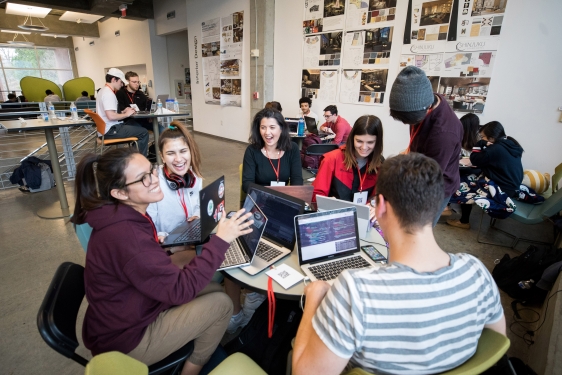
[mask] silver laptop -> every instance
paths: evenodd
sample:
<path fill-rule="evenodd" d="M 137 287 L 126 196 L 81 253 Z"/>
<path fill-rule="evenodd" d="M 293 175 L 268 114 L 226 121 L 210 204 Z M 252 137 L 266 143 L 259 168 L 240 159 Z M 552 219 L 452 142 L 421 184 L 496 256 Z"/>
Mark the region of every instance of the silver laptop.
<path fill-rule="evenodd" d="M 156 101 L 157 103 L 159 99 L 163 105 L 164 109 L 166 104 L 165 105 L 166 100 L 170 97 L 169 96 L 168 94 L 161 94 L 163 95 L 158 95 Z"/>
<path fill-rule="evenodd" d="M 260 185 L 250 184 L 248 189 L 248 193 L 268 219 L 263 235 L 260 241 L 254 258 L 249 266 L 240 267 L 250 275 L 255 275 L 289 254 L 294 249 L 296 238 L 295 239 L 294 220 L 295 216 L 304 214 L 304 210 L 305 202 L 301 200 Z"/>
<path fill-rule="evenodd" d="M 317 203 L 317 207 L 318 211 L 324 211 L 337 209 L 349 207 L 356 207 L 357 211 L 357 216 L 359 239 L 366 239 L 367 235 L 371 228 L 370 221 L 370 207 L 364 204 L 359 204 L 347 201 L 337 199 L 332 197 L 328 197 L 317 195 L 316 197 Z"/>
<path fill-rule="evenodd" d="M 246 212 L 250 212 L 254 215 L 249 219 L 254 221 L 252 228 L 252 232 L 239 237 L 231 243 L 225 255 L 225 259 L 218 269 L 221 270 L 240 267 L 250 265 L 250 264 L 255 256 L 256 250 L 261 239 L 262 235 L 267 223 L 267 218 L 254 201 L 250 195 L 247 195 L 243 207 Z M 230 212 L 228 218 L 234 212 Z"/>
<path fill-rule="evenodd" d="M 285 121 L 288 127 L 290 136 L 297 136 L 298 132 L 298 124 L 299 120 L 298 119 L 294 119 L 286 118 Z"/>
<path fill-rule="evenodd" d="M 308 214 L 295 217 L 295 226 L 299 264 L 302 270 L 312 281 L 323 280 L 331 284 L 344 269 L 357 269 L 370 267 L 376 264 L 361 251 L 357 230 L 356 207 L 349 207 L 341 209 Z"/>

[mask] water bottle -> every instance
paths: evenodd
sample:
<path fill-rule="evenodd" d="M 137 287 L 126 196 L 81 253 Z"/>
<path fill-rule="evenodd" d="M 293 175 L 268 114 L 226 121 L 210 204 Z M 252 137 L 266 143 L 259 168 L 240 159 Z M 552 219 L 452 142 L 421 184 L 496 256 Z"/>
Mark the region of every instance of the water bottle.
<path fill-rule="evenodd" d="M 158 99 L 157 104 L 157 114 L 161 114 L 162 112 L 162 103 L 160 99 Z"/>
<path fill-rule="evenodd" d="M 297 136 L 301 137 L 304 136 L 305 130 L 305 123 L 302 112 L 300 112 L 299 120 L 298 123 Z"/>
<path fill-rule="evenodd" d="M 71 119 L 74 120 L 78 120 L 78 115 L 77 108 L 74 102 L 71 102 L 70 108 L 71 114 Z"/>
<path fill-rule="evenodd" d="M 49 114 L 46 112 L 42 112 L 42 117 L 45 122 L 48 122 L 49 120 Z"/>
<path fill-rule="evenodd" d="M 177 98 L 174 98 L 173 107 L 173 111 L 177 113 L 179 113 L 179 104 Z"/>
<path fill-rule="evenodd" d="M 49 116 L 53 118 L 56 118 L 55 109 L 54 104 L 53 106 L 52 102 L 48 102 L 48 108 Z"/>
<path fill-rule="evenodd" d="M 166 109 L 172 111 L 174 108 L 174 99 L 169 98 L 167 99 L 166 100 Z"/>

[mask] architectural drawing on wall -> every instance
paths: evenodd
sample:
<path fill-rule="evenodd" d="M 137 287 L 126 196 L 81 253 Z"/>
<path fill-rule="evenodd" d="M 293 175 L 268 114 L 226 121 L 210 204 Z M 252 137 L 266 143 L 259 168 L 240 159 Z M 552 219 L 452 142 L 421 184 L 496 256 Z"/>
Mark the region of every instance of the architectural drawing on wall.
<path fill-rule="evenodd" d="M 303 69 L 302 73 L 301 86 L 301 97 L 307 97 L 315 99 L 318 97 L 318 93 L 321 86 L 320 69 Z"/>
<path fill-rule="evenodd" d="M 337 70 L 323 70 L 320 74 L 320 83 L 321 89 L 319 90 L 318 97 L 319 99 L 331 102 L 334 102 L 336 99 L 338 78 L 338 74 Z"/>
<path fill-rule="evenodd" d="M 343 29 L 345 18 L 345 6 L 346 0 L 308 0 L 304 2 L 304 10 L 303 33 L 306 34 L 330 31 Z"/>
<path fill-rule="evenodd" d="M 361 84 L 361 70 L 343 70 L 340 81 L 340 90 L 339 101 L 343 103 L 350 103 L 354 104 L 358 102 L 360 86 Z"/>
<path fill-rule="evenodd" d="M 221 18 L 221 36 L 220 40 L 221 50 L 221 60 L 234 59 L 241 59 L 242 57 L 243 36 L 244 22 L 244 17 L 243 12 L 236 12 L 225 17 Z"/>
<path fill-rule="evenodd" d="M 304 37 L 303 50 L 303 67 L 312 68 L 327 66 L 339 66 L 341 62 L 342 32 L 333 32 L 313 35 Z"/>
<path fill-rule="evenodd" d="M 241 107 L 241 79 L 221 79 L 221 94 L 220 98 L 221 106 L 230 106 Z"/>
<path fill-rule="evenodd" d="M 202 38 L 201 51 L 202 60 L 203 82 L 205 103 L 209 104 L 220 105 L 220 18 L 209 20 L 201 23 Z"/>
<path fill-rule="evenodd" d="M 501 31 L 507 0 L 461 0 L 462 6 L 459 6 L 457 33 L 459 39 L 492 36 L 499 37 Z"/>
<path fill-rule="evenodd" d="M 379 69 L 375 70 L 361 70 L 361 82 L 359 94 L 358 103 L 367 104 L 379 104 L 383 103 L 385 93 L 387 84 L 388 73 L 388 69 Z"/>
<path fill-rule="evenodd" d="M 347 32 L 344 44 L 344 56 L 343 65 L 345 68 L 354 67 L 360 67 L 363 65 L 384 64 L 388 64 L 390 59 L 390 53 L 392 41 L 393 27 L 384 27 L 380 28 Z"/>
<path fill-rule="evenodd" d="M 441 40 L 446 41 L 449 30 L 449 23 L 451 17 L 452 5 L 453 0 L 445 0 L 429 1 L 413 0 L 412 6 L 411 29 L 411 36 L 412 42 L 419 41 L 434 41 Z"/>

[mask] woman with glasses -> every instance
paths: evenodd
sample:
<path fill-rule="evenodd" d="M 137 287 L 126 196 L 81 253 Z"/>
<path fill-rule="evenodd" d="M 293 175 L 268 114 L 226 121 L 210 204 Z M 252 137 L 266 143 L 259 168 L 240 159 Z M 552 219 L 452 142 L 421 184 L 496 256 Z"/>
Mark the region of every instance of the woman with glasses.
<path fill-rule="evenodd" d="M 146 211 L 149 204 L 162 200 L 164 196 L 155 169 L 146 158 L 133 149 L 119 148 L 100 155 L 88 154 L 78 164 L 75 185 L 76 201 L 72 223 L 77 224 L 88 223 L 93 229 L 88 245 L 84 278 L 88 306 L 83 323 L 83 342 L 93 355 L 111 351 L 119 351 L 150 365 L 163 359 L 190 341 L 195 340 L 194 351 L 185 363 L 182 374 L 198 374 L 220 342 L 232 313 L 232 302 L 217 283 L 208 284 L 215 271 L 223 261 L 230 242 L 239 236 L 251 232 L 248 225 L 254 221 L 243 222 L 252 215 L 241 210 L 230 219 L 221 218 L 217 232 L 203 247 L 202 253 L 182 268 L 175 266 L 160 246 L 154 224 Z"/>
<path fill-rule="evenodd" d="M 161 242 L 172 230 L 185 221 L 192 221 L 200 216 L 199 192 L 202 188 L 202 179 L 200 169 L 201 159 L 198 147 L 188 130 L 178 121 L 173 121 L 168 128 L 159 135 L 159 148 L 163 164 L 158 170 L 159 183 L 164 196 L 163 200 L 149 204 L 147 210 L 155 224 Z M 185 245 L 170 249 L 172 253 L 185 249 Z"/>

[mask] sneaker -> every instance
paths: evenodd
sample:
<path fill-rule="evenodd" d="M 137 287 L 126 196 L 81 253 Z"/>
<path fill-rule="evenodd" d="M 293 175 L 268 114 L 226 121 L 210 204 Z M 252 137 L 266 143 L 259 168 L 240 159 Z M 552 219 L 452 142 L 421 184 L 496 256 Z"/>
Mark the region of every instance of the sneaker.
<path fill-rule="evenodd" d="M 452 215 L 453 213 L 453 211 L 448 207 L 446 207 L 441 214 L 442 217 L 447 217 Z"/>
<path fill-rule="evenodd" d="M 242 309 L 238 314 L 232 316 L 227 327 L 226 332 L 230 334 L 235 333 L 238 328 L 243 327 L 247 324 L 249 320 L 245 315 Z"/>
<path fill-rule="evenodd" d="M 458 228 L 465 229 L 470 229 L 470 224 L 468 223 L 463 223 L 459 221 L 461 220 L 448 219 L 447 222 L 447 224 Z"/>
<path fill-rule="evenodd" d="M 260 306 L 267 297 L 265 295 L 255 292 L 251 292 L 246 294 L 242 309 L 243 310 L 245 315 L 251 317 L 256 309 Z"/>

